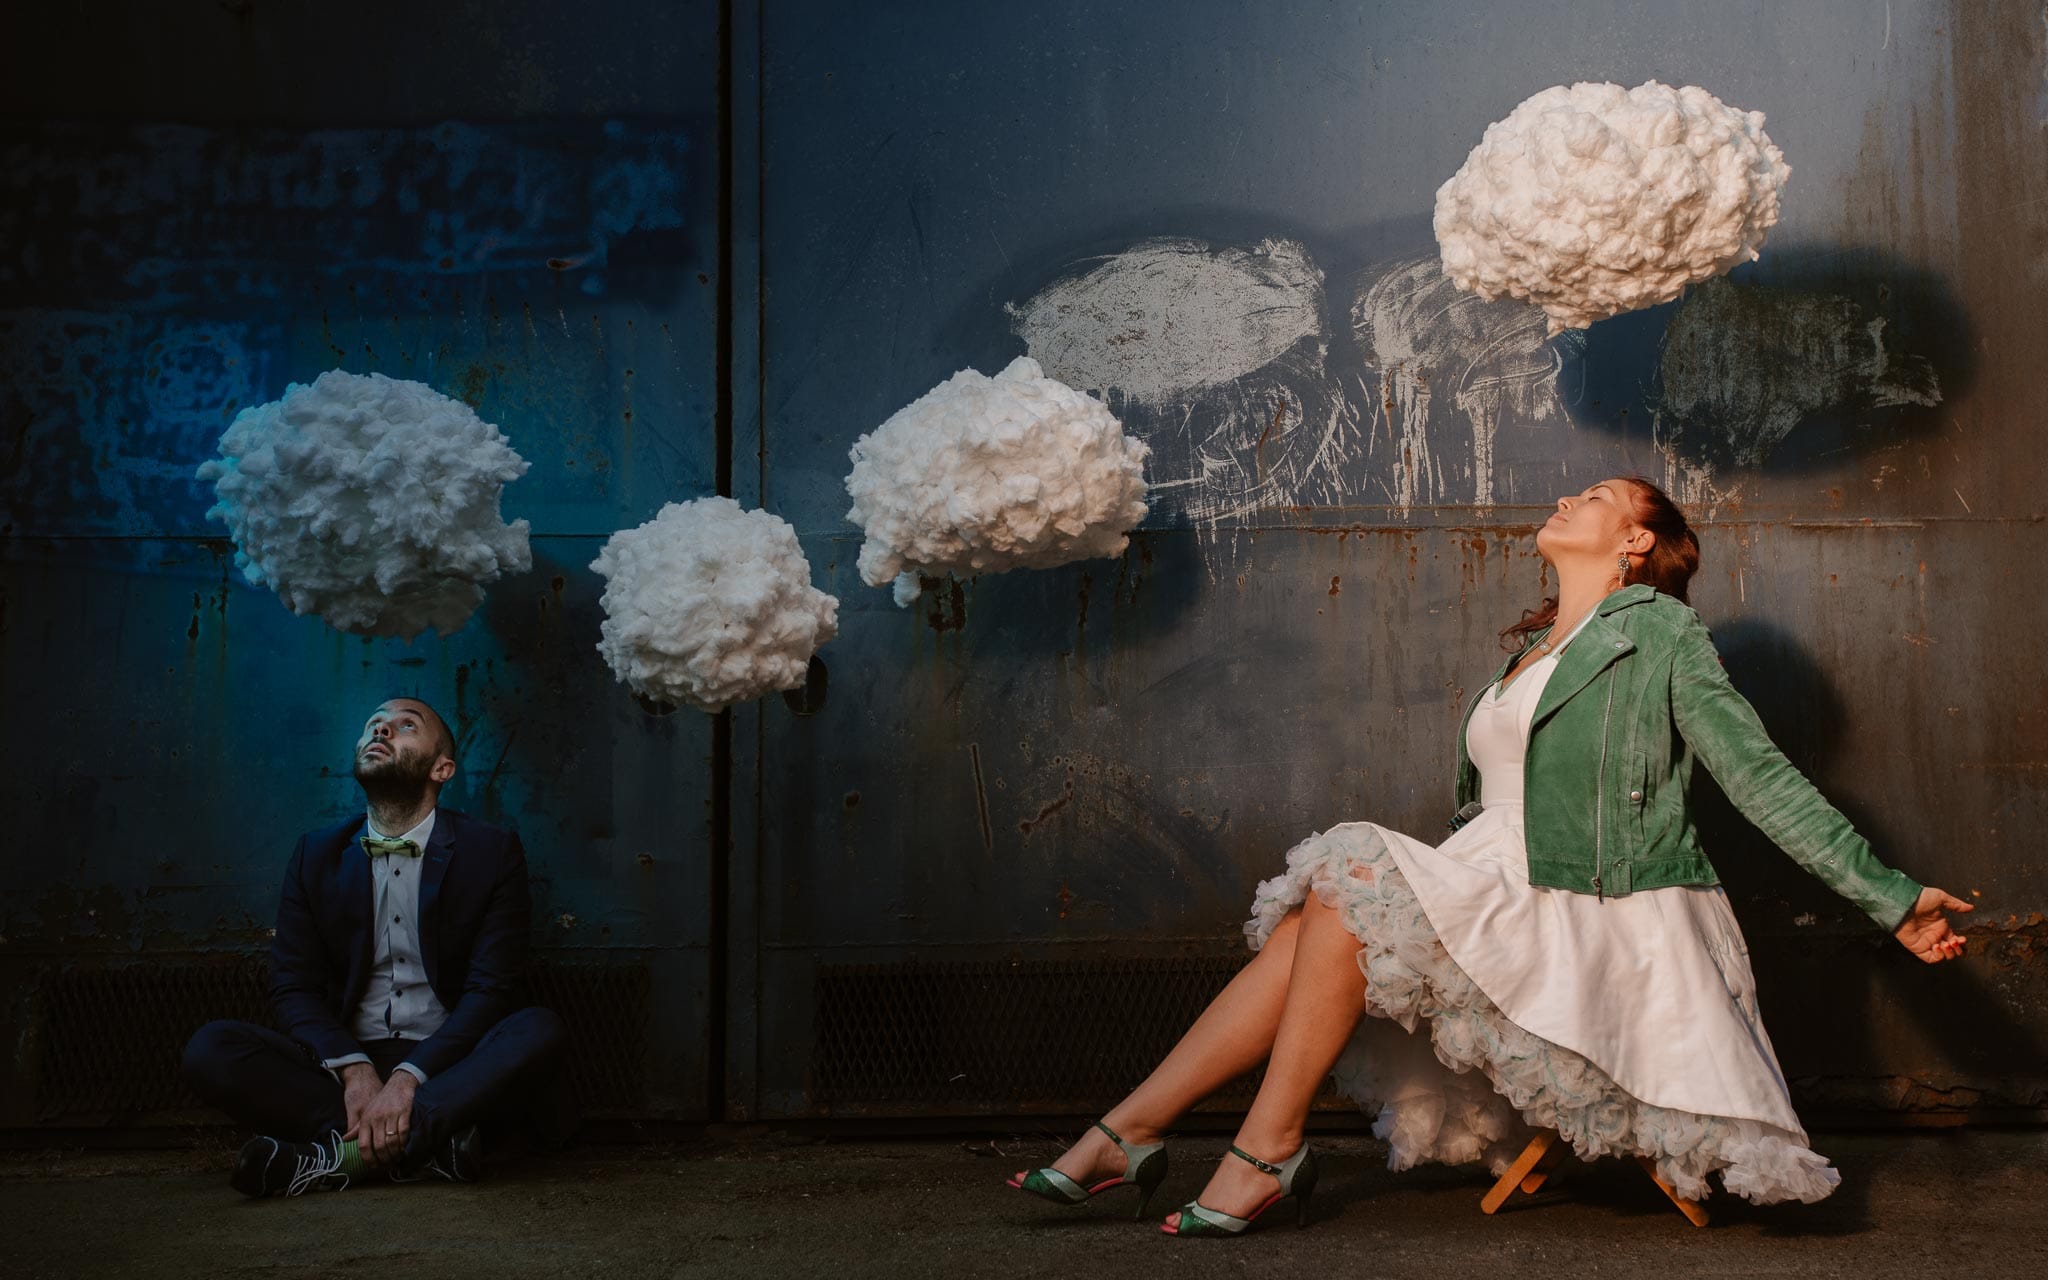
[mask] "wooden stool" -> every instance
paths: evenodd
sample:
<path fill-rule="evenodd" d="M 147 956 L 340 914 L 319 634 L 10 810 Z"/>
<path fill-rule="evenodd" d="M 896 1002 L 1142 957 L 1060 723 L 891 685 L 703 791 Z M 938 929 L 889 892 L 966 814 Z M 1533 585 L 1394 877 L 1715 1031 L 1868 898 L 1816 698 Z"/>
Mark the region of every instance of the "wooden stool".
<path fill-rule="evenodd" d="M 1559 1142 L 1555 1132 L 1537 1134 L 1481 1201 L 1482 1212 L 1490 1215 L 1495 1213 L 1517 1189 L 1527 1194 L 1536 1192 L 1570 1149 L 1568 1145 Z M 1703 1227 L 1709 1223 L 1708 1212 L 1699 1203 L 1681 1198 L 1675 1187 L 1657 1174 L 1654 1160 L 1639 1155 L 1636 1160 L 1663 1192 L 1694 1226 Z"/>

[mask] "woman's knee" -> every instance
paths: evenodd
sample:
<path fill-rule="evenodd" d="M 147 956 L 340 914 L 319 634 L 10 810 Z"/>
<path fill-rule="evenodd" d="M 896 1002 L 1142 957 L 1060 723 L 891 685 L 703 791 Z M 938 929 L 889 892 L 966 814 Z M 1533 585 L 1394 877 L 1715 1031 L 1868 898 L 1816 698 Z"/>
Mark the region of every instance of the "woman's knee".
<path fill-rule="evenodd" d="M 1285 954 L 1291 951 L 1302 922 L 1303 906 L 1296 906 L 1288 911 L 1274 927 L 1262 947 L 1261 954 Z"/>

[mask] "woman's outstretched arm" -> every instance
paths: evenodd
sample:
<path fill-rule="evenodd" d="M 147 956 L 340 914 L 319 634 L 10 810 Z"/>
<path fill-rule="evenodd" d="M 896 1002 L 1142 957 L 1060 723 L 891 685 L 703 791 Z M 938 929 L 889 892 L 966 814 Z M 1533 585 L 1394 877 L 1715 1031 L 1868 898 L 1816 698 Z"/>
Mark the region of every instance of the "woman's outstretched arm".
<path fill-rule="evenodd" d="M 1930 963 L 1960 954 L 1963 938 L 1950 929 L 1943 911 L 1971 911 L 1971 906 L 1936 888 L 1923 886 L 1877 859 L 1866 841 L 1777 748 L 1749 703 L 1731 684 L 1705 625 L 1689 615 L 1679 632 L 1673 670 L 1672 702 L 1677 728 L 1738 810 L 1788 855 L 1898 938 L 1908 949 Z"/>

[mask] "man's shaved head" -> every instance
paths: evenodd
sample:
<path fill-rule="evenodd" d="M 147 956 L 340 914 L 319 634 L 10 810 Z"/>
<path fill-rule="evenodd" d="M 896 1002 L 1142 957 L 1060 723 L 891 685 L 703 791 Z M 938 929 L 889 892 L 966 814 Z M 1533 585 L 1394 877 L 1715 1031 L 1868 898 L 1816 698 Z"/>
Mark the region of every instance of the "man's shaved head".
<path fill-rule="evenodd" d="M 452 731 L 445 721 L 431 705 L 420 699 L 408 696 L 391 698 L 380 706 L 379 710 L 396 709 L 403 706 L 423 713 L 424 718 L 437 733 L 437 752 L 452 760 L 456 758 L 456 743 Z"/>

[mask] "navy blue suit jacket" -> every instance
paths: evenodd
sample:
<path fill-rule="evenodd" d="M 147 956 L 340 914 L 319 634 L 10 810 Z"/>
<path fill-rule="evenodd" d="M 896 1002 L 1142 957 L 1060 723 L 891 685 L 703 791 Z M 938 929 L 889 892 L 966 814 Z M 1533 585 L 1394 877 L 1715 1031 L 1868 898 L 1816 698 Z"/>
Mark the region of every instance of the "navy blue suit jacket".
<path fill-rule="evenodd" d="M 523 1007 L 531 908 L 524 852 L 517 834 L 441 808 L 421 861 L 419 924 L 422 958 L 430 985 L 449 1015 L 439 1030 L 413 1048 L 407 1059 L 433 1077 L 460 1061 L 498 1020 Z M 367 986 L 374 961 L 373 889 L 369 860 L 359 842 L 367 821 L 362 815 L 300 837 L 284 880 L 272 952 L 270 996 L 282 1030 L 327 1061 L 361 1051 L 349 1027 Z"/>

